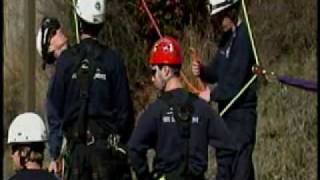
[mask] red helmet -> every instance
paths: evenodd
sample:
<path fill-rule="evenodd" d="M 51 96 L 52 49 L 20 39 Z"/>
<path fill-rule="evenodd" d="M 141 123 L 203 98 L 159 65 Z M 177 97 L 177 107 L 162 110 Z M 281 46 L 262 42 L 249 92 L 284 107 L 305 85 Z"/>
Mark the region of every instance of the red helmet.
<path fill-rule="evenodd" d="M 177 40 L 171 37 L 167 36 L 164 37 L 159 39 L 154 45 L 150 53 L 149 62 L 151 64 L 162 64 L 177 65 L 182 64 L 183 60 L 182 51 L 181 53 L 181 48 Z"/>

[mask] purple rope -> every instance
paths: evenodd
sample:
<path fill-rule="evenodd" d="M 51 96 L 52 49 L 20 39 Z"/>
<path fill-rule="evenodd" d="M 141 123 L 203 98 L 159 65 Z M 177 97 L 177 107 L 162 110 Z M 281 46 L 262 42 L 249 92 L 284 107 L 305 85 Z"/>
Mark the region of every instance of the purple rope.
<path fill-rule="evenodd" d="M 281 76 L 277 76 L 277 79 L 282 83 L 293 86 L 295 87 L 304 89 L 310 91 L 317 92 L 317 81 L 309 80 L 307 80 L 299 78 L 292 77 L 285 75 Z"/>

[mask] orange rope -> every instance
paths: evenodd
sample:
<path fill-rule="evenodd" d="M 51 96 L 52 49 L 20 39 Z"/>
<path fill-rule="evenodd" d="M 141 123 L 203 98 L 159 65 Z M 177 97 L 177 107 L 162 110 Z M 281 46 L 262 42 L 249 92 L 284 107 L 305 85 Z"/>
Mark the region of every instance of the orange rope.
<path fill-rule="evenodd" d="M 200 57 L 196 50 L 195 49 L 191 47 L 192 48 L 189 48 L 192 60 L 192 61 L 196 61 L 200 62 Z M 206 86 L 206 84 L 198 77 L 196 78 L 199 86 L 199 90 L 201 91 L 205 90 Z"/>
<path fill-rule="evenodd" d="M 180 75 L 182 79 L 187 86 L 190 91 L 196 94 L 198 94 L 202 91 L 200 90 L 191 84 L 187 79 L 185 75 L 182 71 L 180 71 Z"/>
<path fill-rule="evenodd" d="M 146 11 L 150 20 L 151 20 L 153 26 L 156 30 L 160 38 L 162 38 L 163 37 L 157 24 L 148 7 L 145 1 L 146 0 L 141 0 L 144 8 Z M 182 78 L 182 79 L 187 86 L 188 89 L 194 93 L 198 94 L 199 93 L 202 91 L 192 85 L 188 80 L 182 71 L 181 70 L 180 74 Z"/>

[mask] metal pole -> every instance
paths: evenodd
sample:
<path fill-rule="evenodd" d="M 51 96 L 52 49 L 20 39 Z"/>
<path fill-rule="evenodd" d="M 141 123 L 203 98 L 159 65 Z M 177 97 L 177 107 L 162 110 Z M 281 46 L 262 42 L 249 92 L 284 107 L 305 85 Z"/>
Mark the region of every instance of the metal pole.
<path fill-rule="evenodd" d="M 24 19 L 25 25 L 25 57 L 23 58 L 24 66 L 23 70 L 24 72 L 24 110 L 27 111 L 34 111 L 35 109 L 35 80 L 36 82 L 35 75 L 35 1 L 33 0 L 29 0 L 31 1 L 24 1 L 25 5 L 24 9 L 25 13 Z"/>

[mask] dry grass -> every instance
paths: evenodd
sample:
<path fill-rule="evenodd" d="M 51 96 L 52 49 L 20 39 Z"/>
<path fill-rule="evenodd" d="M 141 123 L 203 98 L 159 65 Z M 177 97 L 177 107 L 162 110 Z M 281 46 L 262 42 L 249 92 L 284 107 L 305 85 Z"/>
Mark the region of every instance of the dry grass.
<path fill-rule="evenodd" d="M 310 180 L 316 179 L 317 139 L 316 119 L 317 115 L 316 106 L 317 94 L 282 85 L 276 82 L 268 83 L 260 79 L 258 114 L 257 141 L 254 157 L 257 179 L 262 180 L 278 179 L 301 180 Z M 251 1 L 248 8 L 258 52 L 261 62 L 268 70 L 277 72 L 279 74 L 285 74 L 308 79 L 316 79 L 316 48 L 316 19 L 315 2 L 294 0 L 289 3 L 285 0 L 273 1 L 269 0 L 259 1 Z M 134 18 L 123 8 L 126 2 L 113 0 L 110 5 L 110 14 L 103 34 L 100 38 L 111 47 L 117 47 L 121 52 L 127 68 L 136 115 L 140 113 L 155 96 L 155 90 L 152 86 L 147 69 L 146 58 L 148 50 L 145 40 L 139 38 L 135 30 L 137 25 Z M 18 39 L 23 39 L 23 35 L 18 33 L 9 33 L 16 25 L 10 21 L 5 21 L 5 33 L 4 107 L 5 128 L 9 125 L 11 119 L 22 111 L 22 96 L 23 88 L 21 74 L 22 74 L 21 55 L 17 53 L 23 43 Z M 208 61 L 212 55 L 214 47 L 210 33 L 210 27 L 201 27 L 187 26 L 184 31 L 184 36 L 180 39 L 185 53 L 185 62 L 183 70 L 192 83 L 196 82 L 190 71 L 190 56 L 188 52 L 188 47 L 196 47 L 204 61 Z M 36 110 L 39 114 L 45 115 L 44 102 L 47 87 L 47 83 L 49 75 L 40 70 L 40 60 L 37 60 L 36 91 L 37 95 Z M 208 174 L 209 179 L 213 179 L 216 172 L 214 157 L 214 151 L 210 150 L 210 158 Z M 5 171 L 7 176 L 13 172 L 6 153 L 5 160 Z M 4 15 L 18 17 L 22 16 L 13 11 L 11 6 L 6 10 Z M 204 28 L 208 31 L 201 37 L 198 32 L 198 28 Z M 65 22 L 65 27 L 70 33 L 71 29 Z M 69 12 L 58 12 L 65 15 Z"/>
<path fill-rule="evenodd" d="M 316 163 L 317 155 L 316 151 L 317 139 L 316 107 L 317 95 L 313 93 L 275 83 L 260 88 L 259 95 L 260 99 L 258 108 L 259 116 L 259 121 L 258 125 L 256 150 L 254 155 L 256 164 L 257 174 L 259 179 L 316 179 Z M 299 67 L 295 73 L 291 71 L 286 73 L 312 78 L 314 77 L 312 69 L 314 68 L 315 58 L 314 52 L 306 65 Z M 277 69 L 286 69 L 282 63 Z"/>

